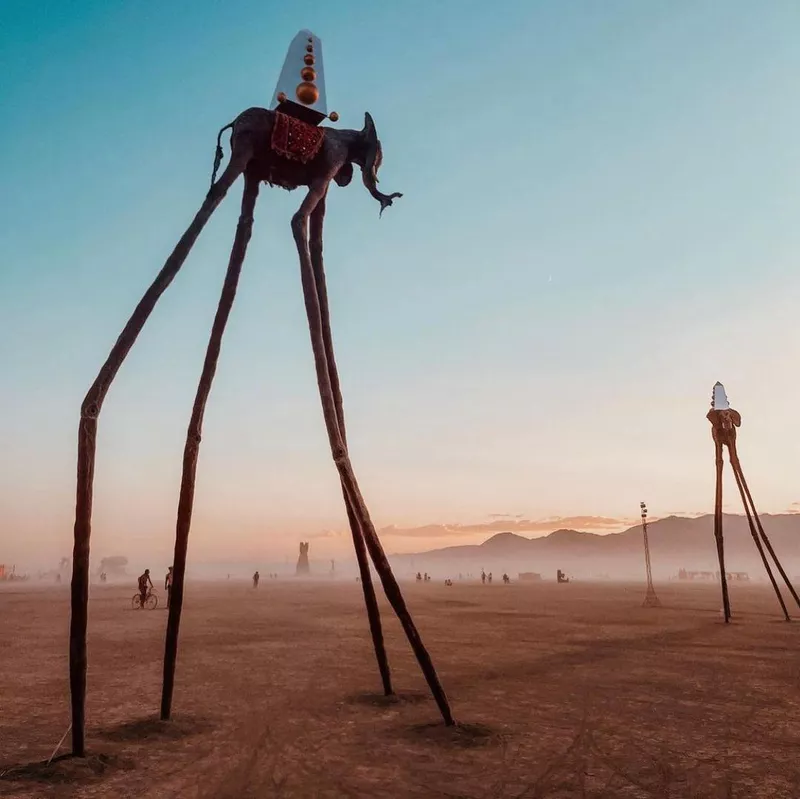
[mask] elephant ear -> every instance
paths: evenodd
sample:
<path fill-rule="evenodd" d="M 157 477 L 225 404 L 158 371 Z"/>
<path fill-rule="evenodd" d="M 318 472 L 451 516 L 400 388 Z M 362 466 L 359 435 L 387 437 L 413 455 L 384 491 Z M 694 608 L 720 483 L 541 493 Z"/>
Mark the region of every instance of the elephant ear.
<path fill-rule="evenodd" d="M 334 180 L 338 186 L 345 187 L 349 185 L 353 177 L 353 167 L 352 163 L 348 162 L 341 167 L 334 177 Z"/>
<path fill-rule="evenodd" d="M 378 138 L 373 119 L 369 113 L 365 113 L 365 125 L 360 133 L 364 155 L 364 160 L 362 168 L 362 179 L 365 186 L 372 196 L 381 203 L 381 212 L 393 204 L 393 200 L 403 196 L 397 192 L 387 195 L 379 191 L 377 187 L 378 179 L 378 171 L 382 163 L 383 155 L 381 144 Z"/>
<path fill-rule="evenodd" d="M 362 139 L 365 149 L 365 161 L 363 170 L 365 175 L 373 182 L 377 184 L 377 169 L 381 166 L 382 154 L 374 122 L 370 114 L 366 111 L 365 116 L 365 123 L 361 133 Z"/>

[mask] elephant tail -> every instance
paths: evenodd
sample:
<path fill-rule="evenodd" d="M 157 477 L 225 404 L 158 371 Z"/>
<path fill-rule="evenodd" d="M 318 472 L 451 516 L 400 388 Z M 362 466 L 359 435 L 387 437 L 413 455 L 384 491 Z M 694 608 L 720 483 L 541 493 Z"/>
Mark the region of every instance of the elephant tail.
<path fill-rule="evenodd" d="M 234 122 L 232 122 L 220 129 L 217 138 L 216 150 L 211 181 L 211 187 L 214 185 L 219 167 L 223 158 L 223 150 L 221 144 L 221 136 L 224 131 L 229 129 L 233 130 Z"/>

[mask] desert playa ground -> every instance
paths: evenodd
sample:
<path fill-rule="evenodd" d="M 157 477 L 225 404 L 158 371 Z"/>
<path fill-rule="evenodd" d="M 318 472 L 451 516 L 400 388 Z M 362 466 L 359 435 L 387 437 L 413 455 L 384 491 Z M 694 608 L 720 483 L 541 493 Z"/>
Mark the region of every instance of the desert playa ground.
<path fill-rule="evenodd" d="M 385 629 L 398 700 L 383 700 L 358 584 L 305 581 L 263 581 L 257 591 L 240 581 L 190 585 L 184 606 L 173 723 L 157 722 L 166 611 L 132 611 L 130 586 L 94 586 L 91 594 L 88 741 L 91 756 L 85 761 L 59 760 L 42 769 L 68 725 L 67 659 L 68 587 L 6 586 L 0 594 L 0 797 L 163 797 L 239 799 L 249 797 L 670 797 L 800 797 L 800 623 L 783 623 L 775 600 L 764 587 L 731 587 L 735 623 L 724 627 L 715 586 L 657 585 L 664 608 L 642 609 L 643 586 L 603 584 L 406 584 L 406 597 L 438 669 L 461 726 L 444 729 L 397 622 L 385 608 Z"/>

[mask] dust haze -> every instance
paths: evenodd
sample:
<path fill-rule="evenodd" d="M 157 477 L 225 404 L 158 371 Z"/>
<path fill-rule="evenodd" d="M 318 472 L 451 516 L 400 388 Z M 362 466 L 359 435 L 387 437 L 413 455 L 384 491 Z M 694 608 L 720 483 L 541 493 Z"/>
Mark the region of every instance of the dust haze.
<path fill-rule="evenodd" d="M 437 580 L 477 577 L 482 570 L 499 579 L 503 573 L 515 579 L 523 572 L 535 573 L 552 579 L 559 569 L 579 580 L 641 581 L 644 567 L 642 526 L 638 523 L 619 533 L 596 533 L 563 528 L 533 535 L 501 530 L 475 544 L 452 546 L 400 554 L 389 553 L 389 560 L 396 574 L 409 579 L 424 571 Z M 719 570 L 711 514 L 691 517 L 672 516 L 647 523 L 654 579 L 663 581 L 677 578 L 681 569 L 690 572 L 715 572 Z M 294 541 L 283 546 L 283 555 L 239 555 L 235 558 L 190 556 L 186 573 L 193 578 L 208 580 L 247 579 L 257 570 L 283 577 L 294 576 L 298 550 Z M 321 536 L 297 536 L 297 541 L 309 539 L 310 579 L 355 578 L 359 573 L 353 554 L 349 530 Z M 127 550 L 123 545 L 115 554 L 93 556 L 92 570 L 95 577 L 105 571 L 110 582 L 130 582 L 147 567 L 159 575 L 171 562 L 170 551 L 165 542 L 145 556 L 139 541 Z M 748 574 L 749 579 L 761 582 L 767 578 L 744 515 L 724 514 L 726 571 Z M 764 528 L 789 574 L 800 575 L 800 513 L 761 515 Z M 35 567 L 15 566 L 19 575 L 44 583 L 56 580 L 59 559 L 38 554 Z M 60 559 L 63 580 L 68 574 L 69 559 L 66 552 Z M 413 542 L 424 545 L 424 539 L 415 537 Z M 502 522 L 490 526 L 502 529 Z M 104 561 L 114 562 L 110 569 Z"/>

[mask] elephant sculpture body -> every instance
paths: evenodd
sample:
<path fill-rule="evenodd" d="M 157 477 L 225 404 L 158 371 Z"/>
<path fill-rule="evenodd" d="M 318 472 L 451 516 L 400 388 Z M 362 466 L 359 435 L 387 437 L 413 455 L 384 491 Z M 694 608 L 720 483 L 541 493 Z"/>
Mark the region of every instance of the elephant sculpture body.
<path fill-rule="evenodd" d="M 103 402 L 118 371 L 158 301 L 177 274 L 206 223 L 238 177 L 245 175 L 241 211 L 219 302 L 211 331 L 186 437 L 176 526 L 173 578 L 166 634 L 161 705 L 161 719 L 170 719 L 198 455 L 205 408 L 215 373 L 223 335 L 233 304 L 253 222 L 253 214 L 260 186 L 263 182 L 289 189 L 307 186 L 309 190 L 290 223 L 299 255 L 303 291 L 321 401 L 333 459 L 338 471 L 359 568 L 372 637 L 385 694 L 393 693 L 378 607 L 368 561 L 371 557 L 387 598 L 398 617 L 446 724 L 454 724 L 449 704 L 431 660 L 407 608 L 361 494 L 348 454 L 342 398 L 334 354 L 322 253 L 322 237 L 326 198 L 332 180 L 342 187 L 351 183 L 354 165 L 360 167 L 364 185 L 385 211 L 401 194 L 384 195 L 376 188 L 383 155 L 373 120 L 367 112 L 362 131 L 319 128 L 277 111 L 251 107 L 219 131 L 211 185 L 202 205 L 156 277 L 139 302 L 86 395 L 80 411 L 70 621 L 70 688 L 72 711 L 72 752 L 77 756 L 85 755 L 85 699 L 86 695 L 89 562 L 97 424 Z M 221 134 L 231 129 L 231 158 L 219 178 L 215 177 L 223 157 Z"/>
<path fill-rule="evenodd" d="M 226 130 L 231 129 L 231 158 L 228 170 L 235 175 L 245 171 L 255 179 L 291 190 L 305 185 L 311 190 L 305 204 L 310 215 L 313 204 L 326 194 L 331 179 L 344 188 L 351 183 L 354 164 L 361 168 L 364 186 L 381 205 L 381 213 L 398 198 L 402 197 L 402 193 L 384 194 L 377 189 L 378 174 L 383 158 L 382 147 L 371 115 L 366 112 L 362 131 L 344 129 L 318 128 L 277 111 L 254 107 L 243 112 L 219 131 L 212 181 L 212 191 L 216 181 L 216 174 L 223 156 L 220 138 Z M 280 127 L 293 128 L 298 148 L 293 152 L 290 132 L 288 147 L 284 139 L 279 145 L 275 139 Z M 302 147 L 304 138 L 313 142 L 312 146 Z M 228 183 L 224 174 L 221 183 Z M 304 208 L 297 212 L 302 216 Z"/>

